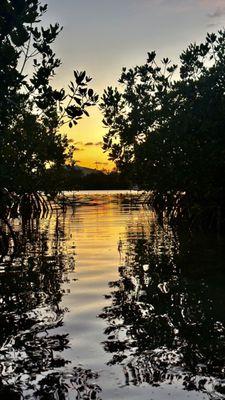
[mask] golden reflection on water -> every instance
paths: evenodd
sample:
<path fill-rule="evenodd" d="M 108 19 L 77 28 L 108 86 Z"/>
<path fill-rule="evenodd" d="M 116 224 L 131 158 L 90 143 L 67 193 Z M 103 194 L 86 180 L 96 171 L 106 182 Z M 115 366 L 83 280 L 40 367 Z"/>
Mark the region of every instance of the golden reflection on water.
<path fill-rule="evenodd" d="M 204 390 L 184 391 L 178 371 L 182 363 L 180 359 L 186 355 L 187 342 L 193 347 L 199 336 L 197 329 L 187 333 L 195 325 L 210 326 L 204 322 L 207 318 L 207 285 L 182 279 L 178 276 L 177 263 L 180 252 L 179 242 L 171 229 L 167 225 L 160 229 L 153 212 L 134 200 L 127 202 L 125 194 L 111 193 L 91 194 L 81 192 L 78 196 L 81 205 L 75 208 L 69 207 L 64 211 L 56 210 L 47 218 L 21 225 L 20 221 L 14 221 L 14 229 L 20 239 L 20 247 L 16 254 L 11 253 L 0 260 L 2 276 L 0 283 L 0 312 L 2 327 L 0 362 L 7 380 L 10 372 L 12 381 L 19 376 L 24 385 L 40 385 L 43 392 L 53 386 L 52 381 L 41 383 L 49 373 L 68 374 L 66 378 L 71 379 L 71 369 L 83 377 L 87 397 L 79 397 L 91 399 L 90 385 L 86 381 L 87 375 L 98 384 L 102 391 L 96 399 L 125 399 L 162 400 L 168 397 L 175 399 L 209 399 Z M 69 398 L 74 398 L 74 388 L 69 380 Z M 210 338 L 203 330 L 207 340 L 211 340 L 215 328 L 211 328 Z M 150 375 L 157 370 L 155 381 L 150 382 Z M 88 368 L 100 375 L 89 375 Z M 165 359 L 171 360 L 172 365 L 166 365 Z M 205 347 L 199 345 L 204 354 Z M 172 374 L 175 380 L 171 386 Z M 27 395 L 31 389 L 24 389 Z M 164 356 L 164 364 L 159 364 Z M 171 368 L 170 373 L 165 368 Z"/>

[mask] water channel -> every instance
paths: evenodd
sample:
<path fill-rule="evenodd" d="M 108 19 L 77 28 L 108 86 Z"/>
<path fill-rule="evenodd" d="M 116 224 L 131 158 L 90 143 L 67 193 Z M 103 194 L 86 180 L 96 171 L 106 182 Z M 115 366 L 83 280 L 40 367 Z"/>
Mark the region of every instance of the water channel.
<path fill-rule="evenodd" d="M 138 196 L 119 192 L 78 192 L 79 205 L 75 207 L 68 206 L 64 211 L 57 209 L 44 218 L 32 221 L 13 220 L 12 225 L 19 244 L 15 252 L 12 238 L 6 228 L 1 230 L 0 287 L 0 399 L 48 399 L 156 400 L 173 399 L 205 399 L 225 399 L 225 280 L 224 239 L 205 234 L 177 234 L 166 223 L 162 227 L 153 212 L 138 200 Z"/>

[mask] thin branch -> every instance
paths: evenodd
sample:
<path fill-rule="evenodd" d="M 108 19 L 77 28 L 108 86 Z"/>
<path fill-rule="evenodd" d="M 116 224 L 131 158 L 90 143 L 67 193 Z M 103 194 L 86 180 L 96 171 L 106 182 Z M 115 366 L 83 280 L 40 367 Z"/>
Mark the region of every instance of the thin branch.
<path fill-rule="evenodd" d="M 31 41 L 31 37 L 32 33 L 30 31 L 30 34 L 26 50 L 26 52 L 23 64 L 21 69 L 20 74 L 22 74 L 28 59 L 29 59 L 29 52 Z M 32 27 L 32 24 L 29 26 Z"/>

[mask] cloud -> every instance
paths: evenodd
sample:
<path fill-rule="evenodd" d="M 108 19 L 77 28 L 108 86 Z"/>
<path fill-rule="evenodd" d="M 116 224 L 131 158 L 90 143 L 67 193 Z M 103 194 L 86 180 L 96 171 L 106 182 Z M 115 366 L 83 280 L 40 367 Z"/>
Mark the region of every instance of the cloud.
<path fill-rule="evenodd" d="M 225 7 L 218 7 L 214 12 L 210 13 L 208 13 L 208 17 L 212 19 L 216 19 L 222 17 L 224 14 L 225 16 Z"/>
<path fill-rule="evenodd" d="M 83 145 L 86 146 L 102 146 L 102 142 L 101 141 L 97 142 L 93 143 L 95 142 L 88 142 Z"/>
<path fill-rule="evenodd" d="M 84 149 L 78 147 L 74 147 L 74 151 L 83 151 Z"/>
<path fill-rule="evenodd" d="M 213 23 L 209 23 L 208 25 L 207 23 L 207 28 L 213 28 L 217 26 L 217 24 Z"/>
<path fill-rule="evenodd" d="M 196 8 L 196 5 L 198 5 L 205 10 L 206 10 L 206 12 L 211 10 L 214 8 L 216 8 L 215 12 L 211 11 L 210 14 L 211 16 L 212 14 L 212 18 L 217 18 L 224 14 L 224 7 L 225 1 L 223 0 L 133 0 L 137 3 L 136 4 L 140 5 L 140 3 L 144 6 L 150 7 L 153 5 L 165 6 L 170 8 L 173 7 L 175 11 L 182 11 L 184 12 L 189 10 L 189 11 Z M 221 13 L 222 10 L 222 15 Z"/>
<path fill-rule="evenodd" d="M 200 3 L 207 6 L 212 6 L 212 4 L 217 7 L 224 6 L 224 0 L 214 0 L 212 3 L 212 0 L 199 0 Z"/>

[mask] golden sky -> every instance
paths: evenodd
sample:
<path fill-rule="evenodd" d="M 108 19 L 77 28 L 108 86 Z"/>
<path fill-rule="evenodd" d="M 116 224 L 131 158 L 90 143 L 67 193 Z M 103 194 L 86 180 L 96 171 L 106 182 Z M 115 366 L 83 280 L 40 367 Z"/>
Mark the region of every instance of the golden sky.
<path fill-rule="evenodd" d="M 71 128 L 66 128 L 66 132 L 70 138 L 74 141 L 75 147 L 75 154 L 74 156 L 76 163 L 82 166 L 86 166 L 91 168 L 110 170 L 115 167 L 114 163 L 108 160 L 108 156 L 102 149 L 102 145 L 103 135 L 107 132 L 103 126 L 102 121 L 102 116 L 100 110 L 96 107 L 91 107 L 87 110 L 90 114 L 90 117 L 81 119 L 78 125 Z"/>
<path fill-rule="evenodd" d="M 156 50 L 159 60 L 167 56 L 175 63 L 179 61 L 179 54 L 192 42 L 198 42 L 204 40 L 207 32 L 212 32 L 224 27 L 225 17 L 225 0 L 63 0 L 47 0 L 48 6 L 48 11 L 45 17 L 45 23 L 59 22 L 63 30 L 55 45 L 56 55 L 61 58 L 62 64 L 56 76 L 56 86 L 65 88 L 73 76 L 73 69 L 86 70 L 89 76 L 93 77 L 91 84 L 94 90 L 101 96 L 107 86 L 118 86 L 118 80 L 123 66 L 129 67 L 145 63 L 148 51 Z M 97 163 L 98 168 L 112 168 L 113 164 L 108 162 L 106 154 L 102 152 L 100 144 L 105 131 L 102 125 L 102 116 L 97 107 L 90 112 L 90 117 L 82 120 L 77 127 L 63 129 L 76 144 L 77 149 L 75 157 L 80 165 L 95 168 Z"/>

